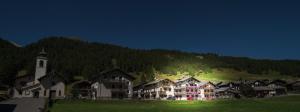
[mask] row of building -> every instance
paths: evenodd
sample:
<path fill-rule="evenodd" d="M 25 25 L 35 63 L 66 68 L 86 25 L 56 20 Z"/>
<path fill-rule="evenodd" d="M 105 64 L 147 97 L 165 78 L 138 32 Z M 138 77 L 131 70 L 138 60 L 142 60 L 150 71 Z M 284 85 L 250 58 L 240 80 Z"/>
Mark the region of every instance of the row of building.
<path fill-rule="evenodd" d="M 163 99 L 168 100 L 166 99 L 181 100 L 207 100 L 216 98 L 215 94 L 215 90 L 216 88 L 214 84 L 210 82 L 208 82 L 200 81 L 193 77 L 187 77 L 178 80 L 174 82 L 168 79 L 163 79 L 157 80 L 143 84 L 134 87 L 134 97 L 140 99 Z"/>
<path fill-rule="evenodd" d="M 233 82 L 229 82 L 225 83 L 222 82 L 215 84 L 211 82 L 197 80 L 196 78 L 192 77 L 187 77 L 185 78 L 179 79 L 175 81 L 172 81 L 168 79 L 162 79 L 142 84 L 134 87 L 134 97 L 140 99 L 162 99 L 185 100 L 209 100 L 219 98 L 239 98 L 245 96 L 245 92 L 244 94 L 243 91 L 250 92 L 246 94 L 248 94 L 254 97 L 268 97 L 282 95 L 286 95 L 288 91 L 298 91 L 299 93 L 300 87 L 300 81 L 296 81 L 291 83 L 289 83 L 283 80 L 272 80 L 274 81 L 266 80 L 242 80 Z"/>
<path fill-rule="evenodd" d="M 132 88 L 134 87 L 132 82 L 135 78 L 119 69 L 114 69 L 102 72 L 96 75 L 90 80 L 83 80 L 77 81 L 68 86 L 70 88 L 66 88 L 65 79 L 59 74 L 56 71 L 47 69 L 48 60 L 46 56 L 47 54 L 44 50 L 39 53 L 39 55 L 36 60 L 35 74 L 27 74 L 22 76 L 18 76 L 15 81 L 14 87 L 10 89 L 9 93 L 13 98 L 34 97 L 36 98 L 41 97 L 55 99 L 61 99 L 73 97 L 78 98 L 106 99 L 117 98 L 132 98 L 133 92 Z M 66 90 L 70 90 L 72 95 L 66 95 Z"/>
<path fill-rule="evenodd" d="M 90 80 L 83 80 L 77 81 L 66 87 L 64 78 L 53 70 L 47 70 L 47 66 L 48 60 L 46 56 L 47 53 L 43 50 L 36 59 L 35 75 L 27 74 L 16 78 L 14 87 L 9 92 L 13 98 L 32 97 L 42 97 L 56 99 L 72 98 L 91 99 L 133 99 L 131 98 L 140 99 L 151 99 L 174 100 L 209 100 L 219 98 L 232 98 L 241 96 L 241 86 L 247 85 L 253 89 L 255 96 L 262 97 L 286 94 L 288 90 L 300 90 L 300 80 L 292 83 L 288 83 L 282 80 L 276 80 L 272 81 L 266 80 L 244 81 L 240 81 L 224 83 L 219 83 L 215 84 L 211 82 L 201 81 L 193 77 L 187 77 L 174 81 L 167 79 L 161 79 L 141 84 L 137 86 L 133 86 L 134 77 L 127 73 L 119 69 L 108 70 L 98 74 Z M 70 90 L 71 96 L 66 94 L 66 90 Z"/>

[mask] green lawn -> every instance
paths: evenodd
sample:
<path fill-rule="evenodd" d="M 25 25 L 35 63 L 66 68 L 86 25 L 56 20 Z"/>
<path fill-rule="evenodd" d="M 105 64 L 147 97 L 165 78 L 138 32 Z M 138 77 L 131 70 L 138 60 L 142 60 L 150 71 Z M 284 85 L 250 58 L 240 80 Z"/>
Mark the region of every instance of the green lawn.
<path fill-rule="evenodd" d="M 227 100 L 205 101 L 93 101 L 71 100 L 63 100 L 56 102 L 52 108 L 51 107 L 51 112 L 300 112 L 300 96 L 290 96 L 286 97 L 280 97 L 264 99 L 259 99 L 237 100 Z"/>

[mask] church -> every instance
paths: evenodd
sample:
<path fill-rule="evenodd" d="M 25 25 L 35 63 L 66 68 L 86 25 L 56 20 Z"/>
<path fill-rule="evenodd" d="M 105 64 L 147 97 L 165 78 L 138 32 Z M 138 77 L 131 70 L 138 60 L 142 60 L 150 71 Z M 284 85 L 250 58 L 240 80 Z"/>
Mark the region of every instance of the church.
<path fill-rule="evenodd" d="M 12 88 L 12 97 L 15 98 L 32 97 L 37 98 L 41 97 L 43 98 L 60 99 L 65 98 L 65 83 L 64 78 L 59 75 L 54 71 L 48 71 L 47 69 L 47 65 L 48 61 L 47 54 L 44 50 L 42 50 L 37 57 L 36 60 L 35 74 L 33 75 L 31 74 L 18 77 L 16 79 L 14 88 Z"/>

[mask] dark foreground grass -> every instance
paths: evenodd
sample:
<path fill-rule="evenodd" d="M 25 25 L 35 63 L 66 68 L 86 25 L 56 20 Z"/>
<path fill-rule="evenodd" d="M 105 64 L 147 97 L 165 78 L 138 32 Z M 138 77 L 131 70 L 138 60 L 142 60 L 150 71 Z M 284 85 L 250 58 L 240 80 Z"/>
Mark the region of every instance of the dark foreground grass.
<path fill-rule="evenodd" d="M 72 100 L 63 100 L 59 101 L 51 108 L 51 112 L 300 112 L 300 96 L 287 96 L 285 97 L 280 97 L 264 99 L 259 99 L 237 100 L 227 100 L 205 101 L 94 101 Z"/>

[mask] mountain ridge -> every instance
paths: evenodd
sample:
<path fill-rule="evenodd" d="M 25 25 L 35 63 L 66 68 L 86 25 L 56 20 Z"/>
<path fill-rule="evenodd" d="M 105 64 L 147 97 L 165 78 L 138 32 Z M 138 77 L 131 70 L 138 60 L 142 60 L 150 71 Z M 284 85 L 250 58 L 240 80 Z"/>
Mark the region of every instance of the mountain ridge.
<path fill-rule="evenodd" d="M 17 71 L 27 70 L 32 74 L 34 70 L 35 58 L 39 51 L 43 48 L 48 52 L 49 62 L 49 69 L 54 69 L 63 75 L 70 82 L 72 82 L 74 76 L 81 76 L 88 78 L 102 71 L 113 67 L 112 60 L 116 61 L 118 67 L 127 72 L 134 72 L 140 81 L 145 78 L 152 81 L 156 76 L 156 74 L 167 74 L 174 75 L 180 73 L 187 73 L 190 75 L 196 76 L 207 73 L 215 72 L 216 69 L 232 69 L 236 71 L 245 71 L 252 74 L 257 74 L 258 77 L 261 74 L 279 74 L 285 76 L 300 77 L 300 60 L 281 60 L 259 59 L 253 59 L 244 57 L 221 56 L 211 53 L 195 53 L 172 50 L 158 49 L 145 50 L 141 49 L 133 49 L 126 47 L 110 44 L 95 42 L 91 42 L 63 37 L 48 37 L 19 48 L 13 45 L 9 45 L 7 40 L 0 39 L 0 50 L 1 54 L 0 59 L 1 61 L 8 60 L 5 64 L 0 64 L 0 79 L 6 81 L 3 79 L 9 79 L 16 77 Z M 8 70 L 4 69 L 6 68 L 11 68 Z"/>

